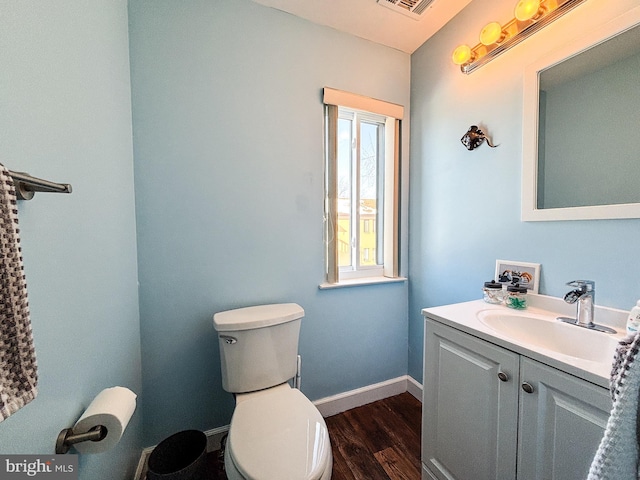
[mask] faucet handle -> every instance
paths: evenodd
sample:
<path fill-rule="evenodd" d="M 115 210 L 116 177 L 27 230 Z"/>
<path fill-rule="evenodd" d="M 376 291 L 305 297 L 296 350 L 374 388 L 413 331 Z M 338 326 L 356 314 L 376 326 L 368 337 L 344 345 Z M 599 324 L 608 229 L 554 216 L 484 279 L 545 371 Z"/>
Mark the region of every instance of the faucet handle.
<path fill-rule="evenodd" d="M 565 284 L 576 289 L 571 291 L 565 295 L 564 300 L 568 303 L 572 304 L 578 301 L 582 296 L 586 294 L 590 294 L 591 298 L 593 299 L 595 295 L 595 282 L 590 280 L 575 280 Z"/>
<path fill-rule="evenodd" d="M 579 289 L 583 293 L 591 292 L 595 291 L 595 281 L 587 280 L 576 280 L 569 282 L 565 285 Z"/>
<path fill-rule="evenodd" d="M 564 301 L 570 304 L 573 304 L 579 300 L 583 293 L 581 290 L 577 289 L 578 290 L 573 290 L 567 293 L 564 297 Z"/>

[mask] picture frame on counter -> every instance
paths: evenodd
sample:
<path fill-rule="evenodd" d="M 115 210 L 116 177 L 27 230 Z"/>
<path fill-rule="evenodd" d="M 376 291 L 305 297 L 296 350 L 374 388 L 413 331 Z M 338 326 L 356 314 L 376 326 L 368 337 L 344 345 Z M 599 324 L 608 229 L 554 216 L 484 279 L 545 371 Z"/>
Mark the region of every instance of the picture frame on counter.
<path fill-rule="evenodd" d="M 497 259 L 496 264 L 495 278 L 497 282 L 510 285 L 518 283 L 521 286 L 526 287 L 529 293 L 537 294 L 539 289 L 540 265 L 541 264 Z"/>

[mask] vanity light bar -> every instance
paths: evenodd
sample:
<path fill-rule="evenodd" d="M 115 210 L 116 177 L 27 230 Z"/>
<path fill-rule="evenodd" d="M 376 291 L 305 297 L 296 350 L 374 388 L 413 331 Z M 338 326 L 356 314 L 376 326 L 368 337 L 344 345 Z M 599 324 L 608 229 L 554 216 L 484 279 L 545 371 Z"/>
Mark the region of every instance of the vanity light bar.
<path fill-rule="evenodd" d="M 513 13 L 517 16 L 501 27 L 501 32 L 496 32 L 496 22 L 492 22 L 484 27 L 481 33 L 481 42 L 472 48 L 461 44 L 454 52 L 452 58 L 454 63 L 459 64 L 462 72 L 468 74 L 499 56 L 501 54 L 524 40 L 585 1 L 586 0 L 519 0 Z M 521 12 L 533 12 L 529 14 Z"/>

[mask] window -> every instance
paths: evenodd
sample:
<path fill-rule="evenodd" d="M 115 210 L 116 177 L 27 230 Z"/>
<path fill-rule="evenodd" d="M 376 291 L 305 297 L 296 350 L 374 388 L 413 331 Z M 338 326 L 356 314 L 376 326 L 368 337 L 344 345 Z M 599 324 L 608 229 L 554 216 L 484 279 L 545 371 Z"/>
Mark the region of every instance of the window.
<path fill-rule="evenodd" d="M 326 167 L 325 190 L 325 231 L 327 284 L 332 285 L 355 279 L 398 277 L 399 151 L 400 120 L 404 111 L 401 106 L 331 89 L 324 88 L 325 116 Z"/>
<path fill-rule="evenodd" d="M 375 229 L 373 225 L 383 221 L 384 193 L 384 138 L 386 117 L 357 111 L 343 107 L 338 107 L 337 194 L 338 205 L 337 234 L 339 243 L 350 248 L 341 249 L 338 258 L 338 265 L 343 277 L 353 276 L 355 271 L 363 271 L 365 275 L 382 275 L 383 258 L 371 256 L 371 251 L 382 252 L 384 239 L 375 232 L 383 232 L 382 228 Z"/>

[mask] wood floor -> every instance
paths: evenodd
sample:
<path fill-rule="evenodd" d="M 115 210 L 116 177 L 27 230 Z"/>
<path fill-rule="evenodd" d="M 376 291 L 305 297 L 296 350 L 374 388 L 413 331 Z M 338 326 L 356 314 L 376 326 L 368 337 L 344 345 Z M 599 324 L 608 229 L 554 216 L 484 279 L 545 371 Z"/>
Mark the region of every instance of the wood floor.
<path fill-rule="evenodd" d="M 325 419 L 330 435 L 334 462 L 332 480 L 421 480 L 420 446 L 421 436 L 421 403 L 410 394 L 405 393 L 350 410 Z M 223 462 L 218 452 L 212 452 L 209 456 L 210 471 L 214 479 L 223 480 L 227 479 L 221 468 Z"/>
<path fill-rule="evenodd" d="M 419 480 L 421 476 L 420 447 L 421 443 L 421 403 L 410 394 L 405 393 L 347 411 L 325 419 L 330 435 L 334 460 L 332 480 Z"/>

